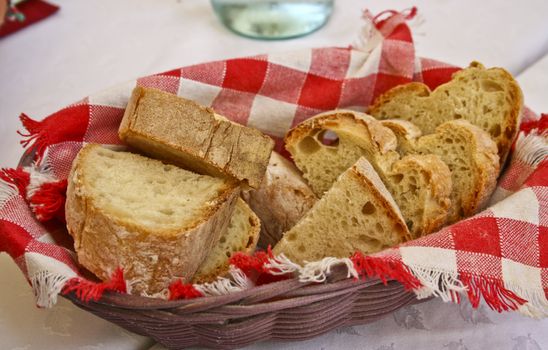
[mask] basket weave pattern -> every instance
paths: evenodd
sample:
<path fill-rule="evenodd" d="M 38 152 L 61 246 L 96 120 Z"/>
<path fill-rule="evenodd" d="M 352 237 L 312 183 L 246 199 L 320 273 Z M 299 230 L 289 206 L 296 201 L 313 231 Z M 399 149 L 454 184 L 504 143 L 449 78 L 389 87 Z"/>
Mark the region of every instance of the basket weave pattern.
<path fill-rule="evenodd" d="M 372 322 L 404 306 L 417 301 L 414 293 L 405 291 L 402 285 L 394 281 L 383 284 L 379 279 L 357 280 L 343 278 L 346 273 L 346 268 L 342 266 L 330 275 L 330 282 L 319 284 L 306 284 L 293 279 L 276 282 L 228 295 L 177 301 L 168 301 L 106 292 L 98 302 L 83 303 L 73 294 L 66 296 L 77 306 L 112 322 L 130 331 L 151 337 L 168 348 L 179 349 L 199 345 L 213 348 L 228 349 L 242 347 L 255 342 L 270 339 L 292 341 L 308 339 L 338 327 Z"/>

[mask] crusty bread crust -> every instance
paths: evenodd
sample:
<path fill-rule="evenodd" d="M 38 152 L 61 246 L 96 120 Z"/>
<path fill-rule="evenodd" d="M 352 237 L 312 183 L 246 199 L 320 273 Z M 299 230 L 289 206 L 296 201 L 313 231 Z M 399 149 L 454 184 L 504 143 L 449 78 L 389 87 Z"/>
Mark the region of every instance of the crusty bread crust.
<path fill-rule="evenodd" d="M 289 152 L 293 154 L 299 141 L 316 129 L 333 128 L 343 125 L 347 126 L 348 132 L 354 134 L 361 144 L 373 147 L 382 154 L 393 151 L 397 148 L 397 139 L 394 134 L 376 121 L 376 119 L 366 114 L 350 110 L 340 109 L 319 114 L 301 123 L 289 130 L 285 137 L 285 144 Z M 372 139 L 373 145 L 368 141 Z"/>
<path fill-rule="evenodd" d="M 349 175 L 350 174 L 360 180 L 369 193 L 373 193 L 376 198 L 380 201 L 388 216 L 391 217 L 392 221 L 397 229 L 397 233 L 400 238 L 400 243 L 411 239 L 411 236 L 404 219 L 398 206 L 379 176 L 370 163 L 364 158 L 360 158 L 350 169 Z"/>
<path fill-rule="evenodd" d="M 181 278 L 188 283 L 227 225 L 239 193 L 239 188 L 235 182 L 228 182 L 219 194 L 209 210 L 202 212 L 200 218 L 194 222 L 192 227 L 186 227 L 179 229 L 167 229 L 160 232 L 146 228 L 115 216 L 96 205 L 89 187 L 89 180 L 81 169 L 87 155 L 96 145 L 87 145 L 80 152 L 74 162 L 68 180 L 67 197 L 65 209 L 68 231 L 74 239 L 74 243 L 79 263 L 103 280 L 109 279 L 116 268 L 121 267 L 124 271 L 124 277 L 132 294 L 151 295 L 164 291 L 173 279 Z"/>
<path fill-rule="evenodd" d="M 423 226 L 419 230 L 411 228 L 410 231 L 413 239 L 418 238 L 423 235 L 437 231 L 446 224 L 449 210 L 451 206 L 450 194 L 453 187 L 451 179 L 451 174 L 446 164 L 440 161 L 439 157 L 431 154 L 423 155 L 406 155 L 400 160 L 394 163 L 391 174 L 402 174 L 413 171 L 419 171 L 427 183 L 425 197 L 421 198 L 424 206 L 420 220 Z"/>
<path fill-rule="evenodd" d="M 149 88 L 135 87 L 126 109 L 119 130 L 119 136 L 125 142 L 152 156 L 169 161 L 196 172 L 217 176 L 226 176 L 239 180 L 255 189 L 260 185 L 274 144 L 273 140 L 259 131 L 230 121 L 216 114 L 212 109 L 201 106 L 194 102 L 163 91 Z"/>
<path fill-rule="evenodd" d="M 317 200 L 317 198 L 305 181 L 296 167 L 289 161 L 276 152 L 273 151 L 267 168 L 265 177 L 259 189 L 241 193 L 242 196 L 261 220 L 261 233 L 258 245 L 265 248 L 269 245 L 274 246 L 281 238 L 283 234 L 296 224 L 301 217 L 312 207 Z"/>
<path fill-rule="evenodd" d="M 462 202 L 463 216 L 455 218 L 457 220 L 474 215 L 486 206 L 491 195 L 496 187 L 496 181 L 500 170 L 499 159 L 496 145 L 489 135 L 479 128 L 471 124 L 464 120 L 457 120 L 442 124 L 436 129 L 438 133 L 443 133 L 445 129 L 457 128 L 467 135 L 467 138 L 472 145 L 472 148 L 476 150 L 473 154 L 476 170 L 473 174 L 476 180 L 476 185 L 469 198 Z"/>
<path fill-rule="evenodd" d="M 451 152 L 446 146 L 447 152 L 437 152 L 435 146 L 443 146 L 447 138 L 443 135 L 459 135 L 467 150 L 462 150 L 463 155 L 471 158 L 470 162 L 471 168 L 467 170 L 453 169 L 453 176 L 463 173 L 472 180 L 472 188 L 461 188 L 453 181 L 452 205 L 448 217 L 448 224 L 472 215 L 484 208 L 496 186 L 496 179 L 499 173 L 499 163 L 498 150 L 496 144 L 486 132 L 465 120 L 457 120 L 445 122 L 437 127 L 435 133 L 429 135 L 421 136 L 416 127 L 408 121 L 387 119 L 382 121 L 382 124 L 390 128 L 398 138 L 399 142 L 398 151 L 402 154 L 420 154 L 435 153 L 451 167 L 451 163 L 447 156 Z M 455 200 L 458 196 L 461 200 Z"/>
<path fill-rule="evenodd" d="M 315 193 L 320 196 L 328 189 L 332 182 L 318 184 L 314 179 L 305 169 L 312 158 L 304 153 L 299 146 L 307 138 L 317 141 L 317 136 L 326 129 L 335 132 L 339 138 L 339 144 L 334 149 L 349 144 L 360 147 L 359 156 L 365 156 L 372 165 L 390 191 L 402 210 L 412 233 L 413 237 L 418 237 L 435 231 L 443 226 L 447 215 L 452 184 L 450 171 L 444 163 L 436 156 L 429 156 L 419 155 L 403 160 L 396 151 L 398 144 L 397 138 L 394 132 L 369 115 L 349 110 L 337 110 L 320 114 L 303 122 L 288 132 L 286 136 L 286 148 L 291 153 L 296 164 L 302 171 Z M 419 195 L 420 199 L 413 208 L 404 208 L 403 201 L 407 200 L 408 195 L 400 191 L 394 179 L 406 174 L 413 169 L 420 177 L 422 181 Z M 411 212 L 419 212 L 421 218 L 413 221 L 410 216 Z M 340 174 L 330 171 L 331 180 Z M 348 159 L 352 162 L 349 166 L 354 163 L 357 159 Z M 346 169 L 334 169 L 341 172 Z M 413 214 L 415 219 L 419 214 Z M 322 147 L 318 142 L 318 147 Z M 323 159 L 323 163 L 328 161 Z"/>
<path fill-rule="evenodd" d="M 236 205 L 242 210 L 246 220 L 248 220 L 251 228 L 247 231 L 243 231 L 239 232 L 242 239 L 246 241 L 244 249 L 238 251 L 248 255 L 254 252 L 258 242 L 261 229 L 261 222 L 257 216 L 241 198 L 238 198 Z M 211 282 L 217 279 L 217 277 L 226 275 L 229 271 L 230 266 L 229 259 L 236 251 L 232 249 L 223 252 L 224 263 L 211 267 L 209 266 L 205 267 L 205 265 L 210 257 L 211 256 L 206 257 L 204 261 L 194 276 L 192 280 L 193 283 L 204 283 Z M 235 219 L 234 216 L 236 212 L 231 216 L 231 220 Z"/>
<path fill-rule="evenodd" d="M 462 118 L 481 128 L 492 136 L 497 144 L 500 164 L 504 163 L 518 132 L 523 104 L 523 94 L 518 84 L 509 72 L 501 68 L 492 68 L 486 69 L 481 63 L 473 62 L 468 67 L 453 74 L 452 80 L 439 86 L 433 92 L 425 84 L 414 82 L 394 87 L 378 97 L 368 109 L 368 113 L 379 119 L 404 119 L 414 122 L 426 134 L 432 133 L 438 125 L 450 120 Z M 495 94 L 499 94 L 500 104 L 506 104 L 509 108 L 505 114 L 494 116 L 490 114 L 495 107 L 478 104 L 478 97 L 487 98 L 494 92 L 489 89 L 495 89 Z M 453 93 L 461 95 L 463 90 L 468 92 L 468 103 L 464 103 L 453 97 Z M 472 97 L 472 88 L 478 85 L 486 87 L 479 89 Z M 501 125 L 494 126 L 494 121 Z M 457 104 L 459 108 L 453 107 Z"/>

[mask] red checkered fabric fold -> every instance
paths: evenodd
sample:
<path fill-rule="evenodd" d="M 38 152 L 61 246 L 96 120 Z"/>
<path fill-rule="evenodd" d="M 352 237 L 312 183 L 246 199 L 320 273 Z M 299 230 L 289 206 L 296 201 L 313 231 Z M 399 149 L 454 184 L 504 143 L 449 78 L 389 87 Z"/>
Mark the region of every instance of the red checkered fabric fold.
<path fill-rule="evenodd" d="M 132 89 L 136 85 L 159 88 L 213 107 L 218 112 L 237 122 L 260 129 L 277 140 L 277 151 L 282 151 L 282 138 L 288 129 L 315 114 L 337 108 L 350 108 L 363 111 L 379 94 L 396 85 L 419 80 L 433 88 L 448 80 L 458 68 L 435 60 L 416 57 L 411 32 L 406 21 L 415 11 L 404 13 L 390 12 L 376 18 L 365 12 L 366 22 L 360 43 L 350 48 L 322 48 L 226 60 L 185 67 L 131 81 L 88 97 L 51 115 L 38 123 L 23 114 L 22 121 L 27 131 L 22 142 L 36 153 L 34 169 L 5 170 L 1 175 L 0 200 L 0 250 L 8 252 L 32 284 L 40 306 L 52 306 L 58 293 L 67 285 L 75 287 L 75 280 L 85 280 L 77 264 L 62 222 L 63 192 L 72 161 L 85 143 L 121 144 L 116 132 Z M 522 134 L 516 144 L 509 165 L 501 177 L 490 207 L 482 213 L 428 236 L 368 257 L 357 255 L 351 259 L 358 273 L 401 279 L 421 297 L 435 295 L 447 300 L 457 300 L 463 292 L 476 304 L 482 296 L 496 310 L 517 310 L 533 316 L 545 316 L 548 309 L 548 171 L 545 121 L 526 109 L 523 127 L 530 135 Z M 113 285 L 121 291 L 119 275 Z M 187 290 L 187 286 L 178 286 L 178 290 Z M 108 286 L 94 288 L 101 291 Z"/>

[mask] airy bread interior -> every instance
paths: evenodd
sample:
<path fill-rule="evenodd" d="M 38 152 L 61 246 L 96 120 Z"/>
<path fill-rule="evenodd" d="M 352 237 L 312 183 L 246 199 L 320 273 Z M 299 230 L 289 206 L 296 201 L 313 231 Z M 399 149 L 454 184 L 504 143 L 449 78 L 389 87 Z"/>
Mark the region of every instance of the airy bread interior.
<path fill-rule="evenodd" d="M 282 239 L 273 249 L 274 254 L 283 253 L 293 261 L 300 263 L 307 261 L 315 261 L 328 256 L 339 257 L 347 257 L 356 251 L 361 251 L 366 254 L 376 252 L 399 243 L 408 238 L 409 233 L 399 210 L 377 174 L 365 158 L 360 158 L 356 163 L 341 175 L 319 201 L 305 215 L 294 227 L 285 233 Z"/>
<path fill-rule="evenodd" d="M 112 215 L 121 220 L 153 230 L 157 230 L 157 234 L 161 234 L 167 229 L 189 229 L 197 223 L 197 219 L 207 214 L 216 198 L 226 189 L 226 183 L 223 179 L 200 175 L 181 169 L 175 166 L 144 158 L 138 155 L 122 152 L 117 152 L 102 148 L 96 148 L 95 152 L 89 152 L 86 159 L 82 164 L 81 173 L 85 175 L 87 183 L 86 191 L 96 206 L 108 212 Z"/>
<path fill-rule="evenodd" d="M 68 179 L 66 210 L 67 227 L 74 240 L 75 249 L 80 263 L 104 281 L 118 268 L 122 268 L 132 294 L 151 295 L 165 290 L 174 278 L 181 278 L 188 282 L 226 228 L 240 190 L 236 183 L 229 180 L 200 175 L 135 154 L 124 152 L 116 152 L 90 143 L 82 149 L 75 160 Z"/>
<path fill-rule="evenodd" d="M 437 126 L 447 121 L 462 119 L 466 120 L 487 132 L 497 142 L 500 165 L 504 162 L 518 131 L 523 100 L 521 89 L 511 74 L 501 68 L 493 68 L 487 69 L 477 62 L 472 62 L 469 67 L 454 74 L 452 80 L 439 86 L 433 92 L 423 83 L 411 83 L 394 87 L 377 98 L 373 105 L 369 108 L 368 113 L 380 119 L 401 119 L 411 121 L 419 127 L 424 134 L 434 133 Z"/>
<path fill-rule="evenodd" d="M 398 137 L 400 151 L 409 154 L 435 154 L 445 162 L 451 171 L 453 190 L 451 194 L 451 206 L 448 218 L 448 224 L 477 213 L 485 205 L 496 185 L 496 181 L 499 171 L 499 159 L 496 145 L 489 135 L 481 129 L 464 120 L 449 121 L 438 126 L 433 134 L 418 137 L 414 126 L 407 122 L 398 120 L 384 120 L 383 124 L 392 129 Z"/>
<path fill-rule="evenodd" d="M 319 196 L 329 189 L 337 177 L 363 156 L 371 163 L 399 206 L 413 236 L 416 237 L 433 232 L 445 223 L 449 205 L 449 195 L 451 191 L 451 177 L 448 167 L 436 156 L 415 155 L 401 160 L 397 150 L 397 139 L 392 131 L 370 116 L 352 111 L 338 110 L 332 112 L 324 113 L 303 122 L 290 131 L 286 137 L 286 147 L 292 155 L 295 162 L 314 191 Z"/>

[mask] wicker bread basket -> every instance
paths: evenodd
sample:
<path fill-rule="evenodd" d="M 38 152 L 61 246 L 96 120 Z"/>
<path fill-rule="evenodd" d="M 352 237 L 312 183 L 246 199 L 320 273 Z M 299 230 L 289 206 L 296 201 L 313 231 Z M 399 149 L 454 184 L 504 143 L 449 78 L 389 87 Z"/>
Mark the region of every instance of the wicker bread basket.
<path fill-rule="evenodd" d="M 98 302 L 83 303 L 73 293 L 65 296 L 79 307 L 137 334 L 148 336 L 170 349 L 181 349 L 197 345 L 211 348 L 228 349 L 243 347 L 252 343 L 271 339 L 275 340 L 294 341 L 309 339 L 341 326 L 363 324 L 374 321 L 404 306 L 417 301 L 414 293 L 405 291 L 402 285 L 394 281 L 383 284 L 379 279 L 361 280 L 346 279 L 346 267 L 342 266 L 340 270 L 333 273 L 328 282 L 320 284 L 305 284 L 293 279 L 276 282 L 228 295 L 177 301 L 168 301 L 106 292 Z"/>

